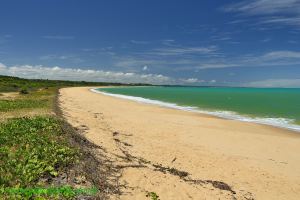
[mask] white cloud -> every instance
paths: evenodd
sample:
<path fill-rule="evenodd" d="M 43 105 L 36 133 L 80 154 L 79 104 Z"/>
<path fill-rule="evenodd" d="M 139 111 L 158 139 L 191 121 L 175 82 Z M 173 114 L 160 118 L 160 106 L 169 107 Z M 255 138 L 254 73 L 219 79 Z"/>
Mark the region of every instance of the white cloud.
<path fill-rule="evenodd" d="M 134 40 L 129 41 L 134 44 L 141 44 L 139 45 L 148 44 L 151 42 L 147 41 L 144 41 Z"/>
<path fill-rule="evenodd" d="M 47 36 L 43 36 L 41 37 L 45 39 L 58 40 L 72 40 L 76 38 L 74 36 L 70 36 L 56 35 L 45 35 Z"/>
<path fill-rule="evenodd" d="M 6 66 L 4 64 L 0 63 L 0 73 L 1 71 L 6 69 Z"/>
<path fill-rule="evenodd" d="M 266 42 L 270 42 L 271 40 L 271 38 L 266 38 L 262 40 L 261 41 L 261 42 L 266 43 Z"/>
<path fill-rule="evenodd" d="M 227 57 L 220 53 L 214 52 L 211 54 L 215 57 L 208 56 L 190 55 L 191 54 L 184 55 L 180 55 L 168 57 L 164 57 L 157 55 L 146 54 L 138 54 L 135 58 L 134 56 L 128 57 L 118 57 L 113 64 L 114 66 L 119 67 L 131 69 L 131 71 L 135 69 L 150 65 L 154 68 L 166 67 L 170 67 L 174 71 L 198 70 L 211 69 L 227 68 L 238 67 L 259 67 L 278 66 L 282 67 L 300 65 L 300 51 L 281 50 L 279 51 L 272 51 L 266 52 L 259 54 L 247 54 L 234 57 Z M 182 54 L 181 49 L 180 51 L 174 50 L 174 52 L 164 52 L 163 55 L 169 55 Z"/>
<path fill-rule="evenodd" d="M 210 46 L 206 47 L 177 47 L 163 48 L 155 49 L 154 51 L 150 52 L 149 53 L 149 54 L 163 56 L 175 56 L 189 54 L 209 54 L 213 53 L 217 51 L 217 47 L 215 46 Z"/>
<path fill-rule="evenodd" d="M 292 17 L 287 17 L 281 16 L 279 17 L 274 17 L 266 18 L 259 23 L 264 24 L 271 24 L 278 23 L 288 25 L 293 25 L 300 26 L 300 16 Z"/>
<path fill-rule="evenodd" d="M 176 71 L 199 70 L 212 69 L 227 68 L 240 67 L 238 68 L 247 67 L 269 67 L 273 66 L 284 67 L 300 65 L 300 51 L 282 50 L 276 51 L 268 51 L 263 53 L 249 54 L 242 55 L 229 57 L 220 53 L 216 52 L 212 54 L 213 58 L 210 56 L 204 56 L 192 55 L 188 54 L 169 57 L 161 57 L 157 55 L 149 55 L 148 59 L 138 58 L 131 57 L 131 58 L 125 58 L 116 64 L 119 66 L 127 66 L 136 67 L 146 65 L 150 65 L 155 68 L 167 66 L 171 68 L 171 70 Z"/>
<path fill-rule="evenodd" d="M 164 39 L 166 40 L 162 40 L 161 43 L 164 45 L 169 46 L 173 46 L 175 41 L 176 40 L 170 39 Z"/>
<path fill-rule="evenodd" d="M 207 69 L 222 68 L 237 67 L 241 65 L 234 63 L 218 62 L 220 63 L 208 63 L 198 64 L 198 68 L 197 66 L 196 69 Z"/>
<path fill-rule="evenodd" d="M 263 55 L 263 58 L 274 60 L 281 59 L 287 59 L 285 58 L 292 59 L 300 59 L 300 52 L 292 51 L 272 51 L 274 52 L 265 53 L 267 54 Z"/>
<path fill-rule="evenodd" d="M 0 74 L 4 75 L 20 77 L 25 78 L 42 79 L 57 80 L 66 80 L 83 81 L 106 82 L 134 83 L 139 83 L 162 84 L 170 84 L 168 85 L 181 84 L 183 85 L 188 84 L 193 84 L 197 85 L 214 83 L 212 81 L 206 81 L 195 78 L 173 78 L 159 74 L 144 74 L 120 72 L 97 70 L 88 69 L 72 68 L 64 68 L 57 66 L 51 67 L 47 67 L 40 65 L 31 66 L 33 65 L 26 65 L 6 66 L 0 62 Z"/>
<path fill-rule="evenodd" d="M 233 38 L 232 39 L 233 35 L 232 37 L 233 32 L 227 32 L 221 31 L 223 32 L 218 32 L 211 34 L 210 39 L 213 41 L 231 41 Z"/>
<path fill-rule="evenodd" d="M 215 59 L 211 62 L 203 61 L 203 63 L 200 61 L 197 63 L 194 62 L 193 67 L 182 67 L 181 69 L 185 70 L 190 69 L 215 69 L 219 68 L 242 67 L 256 67 L 279 66 L 283 66 L 300 65 L 300 51 L 291 51 L 283 50 L 281 51 L 275 51 L 267 52 L 263 54 L 259 55 L 245 55 L 238 57 L 230 59 Z"/>
<path fill-rule="evenodd" d="M 147 71 L 148 70 L 148 66 L 146 64 L 143 68 L 143 71 Z"/>
<path fill-rule="evenodd" d="M 80 63 L 84 61 L 84 60 L 74 55 L 43 55 L 45 56 L 41 56 L 40 59 L 41 60 L 67 60 L 73 63 Z"/>
<path fill-rule="evenodd" d="M 147 65 L 146 66 L 153 64 L 160 64 L 160 61 L 156 59 L 157 60 L 151 59 L 144 59 L 132 57 L 120 57 L 122 58 L 118 58 L 115 62 L 114 65 L 118 67 L 126 68 L 131 67 L 135 67 L 139 66 L 139 67 Z"/>
<path fill-rule="evenodd" d="M 292 88 L 300 88 L 300 79 L 269 79 L 265 80 L 257 81 L 247 83 L 242 86 L 249 87 L 275 87 Z"/>
<path fill-rule="evenodd" d="M 97 70 L 85 69 L 65 68 L 57 67 L 59 66 L 53 67 L 47 67 L 39 65 L 33 66 L 29 65 L 25 65 L 15 66 L 8 67 L 0 63 L 0 73 L 4 75 L 14 76 L 26 78 L 46 79 L 59 80 L 67 80 L 88 81 L 111 82 L 134 83 L 141 83 L 164 84 L 173 84 L 176 80 L 166 76 L 159 74 L 143 74 L 131 73 L 117 72 Z"/>
<path fill-rule="evenodd" d="M 206 82 L 204 80 L 200 80 L 196 78 L 189 78 L 187 79 L 180 79 L 183 83 L 192 84 L 201 83 Z"/>
<path fill-rule="evenodd" d="M 70 58 L 70 56 L 64 56 L 50 55 L 43 55 L 45 56 L 41 56 L 40 59 L 43 60 L 51 60 L 55 59 L 64 60 Z"/>
<path fill-rule="evenodd" d="M 259 23 L 266 24 L 278 24 L 291 25 L 299 27 L 300 25 L 300 0 L 251 0 L 253 1 L 248 0 L 244 0 L 244 1 L 226 6 L 222 9 L 226 12 L 235 12 L 250 16 L 256 16 L 260 17 Z"/>
<path fill-rule="evenodd" d="M 231 11 L 240 12 L 245 12 L 246 14 L 253 15 L 261 15 L 279 13 L 289 13 L 287 12 L 293 13 L 297 13 L 299 12 L 300 2 L 299 0 L 251 0 L 244 0 L 244 1 L 237 3 L 232 4 L 228 6 L 224 7 L 224 10 L 228 12 L 233 12 Z"/>

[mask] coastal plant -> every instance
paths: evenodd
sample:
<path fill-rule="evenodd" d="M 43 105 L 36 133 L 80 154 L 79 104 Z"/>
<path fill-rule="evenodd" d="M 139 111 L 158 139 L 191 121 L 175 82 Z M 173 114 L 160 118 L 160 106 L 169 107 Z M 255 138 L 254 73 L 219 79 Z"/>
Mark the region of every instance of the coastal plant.
<path fill-rule="evenodd" d="M 24 118 L 12 119 L 0 125 L 0 145 L 1 143 L 0 152 L 0 187 L 26 187 L 34 185 L 40 177 L 56 177 L 61 169 L 75 162 L 77 158 L 77 151 L 68 146 L 64 139 L 62 129 L 61 129 L 59 120 L 52 117 L 37 117 L 33 118 Z"/>
<path fill-rule="evenodd" d="M 42 108 L 47 106 L 47 100 L 41 100 L 43 101 L 31 99 L 21 99 L 19 100 L 0 100 L 0 112 L 7 112 L 15 110 L 25 109 L 36 108 Z"/>
<path fill-rule="evenodd" d="M 55 180 L 60 180 L 60 176 L 70 169 L 75 168 L 82 151 L 76 148 L 70 142 L 70 136 L 65 129 L 62 121 L 55 117 L 53 111 L 53 107 L 58 89 L 62 87 L 96 85 L 108 85 L 108 83 L 97 83 L 66 81 L 37 80 L 32 80 L 0 75 L 0 97 L 2 93 L 15 92 L 20 93 L 9 98 L 0 98 L 0 199 L 8 200 L 13 199 L 73 199 L 78 193 L 78 188 L 73 188 L 67 185 L 60 185 L 63 183 L 56 183 Z M 40 187 L 42 191 L 49 190 L 50 184 L 58 184 L 59 194 L 36 194 L 32 192 L 32 189 Z M 12 194 L 7 191 L 17 191 L 22 191 Z M 112 85 L 121 85 L 119 84 L 109 84 Z"/>
<path fill-rule="evenodd" d="M 152 200 L 160 200 L 159 196 L 154 192 L 147 192 L 146 197 L 150 197 L 151 199 Z"/>
<path fill-rule="evenodd" d="M 21 94 L 29 94 L 28 88 L 24 87 L 23 86 L 19 92 Z"/>
<path fill-rule="evenodd" d="M 6 99 L 0 100 L 0 112 L 8 112 L 17 110 L 32 109 L 45 108 L 49 108 L 52 106 L 54 89 L 50 90 L 43 90 L 31 92 L 30 94 L 25 95 L 21 95 L 15 98 L 11 99 Z"/>

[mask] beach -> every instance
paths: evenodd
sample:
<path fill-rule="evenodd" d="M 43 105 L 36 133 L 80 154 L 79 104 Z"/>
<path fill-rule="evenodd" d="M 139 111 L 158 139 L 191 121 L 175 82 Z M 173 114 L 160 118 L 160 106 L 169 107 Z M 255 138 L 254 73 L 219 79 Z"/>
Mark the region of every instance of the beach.
<path fill-rule="evenodd" d="M 90 141 L 104 148 L 107 157 L 121 169 L 118 184 L 122 186 L 121 195 L 110 197 L 114 199 L 151 199 L 145 195 L 150 191 L 158 194 L 161 200 L 190 199 L 299 199 L 300 193 L 300 134 L 295 132 L 265 125 L 218 118 L 213 116 L 151 105 L 94 93 L 87 87 L 61 88 L 59 100 L 64 116 L 71 125 L 81 130 L 83 135 Z"/>

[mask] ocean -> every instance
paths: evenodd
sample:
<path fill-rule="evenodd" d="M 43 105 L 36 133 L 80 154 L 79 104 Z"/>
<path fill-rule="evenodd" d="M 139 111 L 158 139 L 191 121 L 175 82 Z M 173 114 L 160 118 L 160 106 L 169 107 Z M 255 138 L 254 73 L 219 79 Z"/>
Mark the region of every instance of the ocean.
<path fill-rule="evenodd" d="M 236 88 L 214 87 L 190 87 L 156 86 L 151 86 L 147 87 L 123 87 L 101 88 L 95 90 L 104 94 L 150 104 L 154 104 L 166 107 L 183 110 L 208 114 L 224 118 L 270 125 L 294 130 L 296 131 L 300 131 L 300 89 L 290 88 Z"/>

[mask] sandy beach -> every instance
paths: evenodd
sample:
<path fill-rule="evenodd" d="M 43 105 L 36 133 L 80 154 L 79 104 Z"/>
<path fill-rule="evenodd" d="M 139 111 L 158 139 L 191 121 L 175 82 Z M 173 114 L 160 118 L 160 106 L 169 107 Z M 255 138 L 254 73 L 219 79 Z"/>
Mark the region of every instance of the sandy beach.
<path fill-rule="evenodd" d="M 142 200 L 151 198 L 146 196 L 147 192 L 154 192 L 159 195 L 161 200 L 190 199 L 286 199 L 291 200 L 300 198 L 300 134 L 287 130 L 264 125 L 223 119 L 201 114 L 160 107 L 117 98 L 91 92 L 90 88 L 82 87 L 66 88 L 60 90 L 59 102 L 67 121 L 75 127 L 82 129 L 85 137 L 90 141 L 106 149 L 106 154 L 115 165 L 121 166 L 119 183 L 122 187 L 122 193 L 119 197 L 114 195 L 111 199 L 133 199 Z"/>

